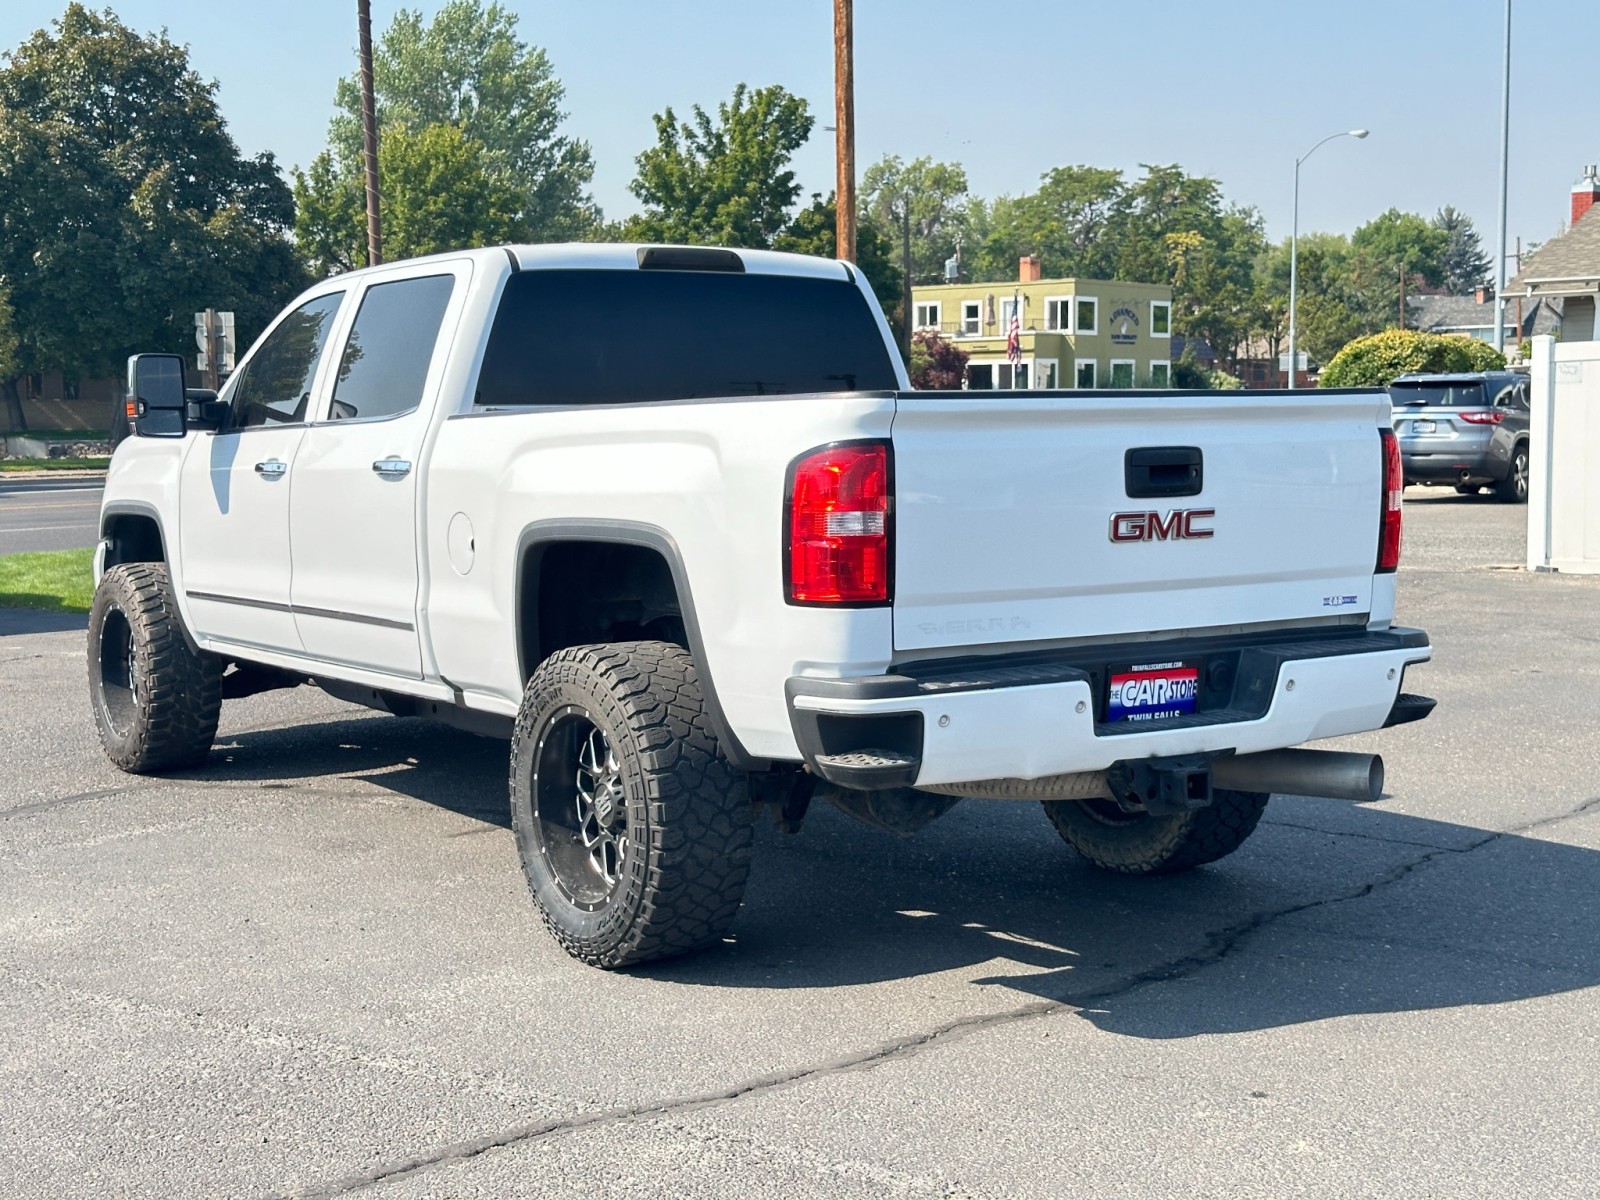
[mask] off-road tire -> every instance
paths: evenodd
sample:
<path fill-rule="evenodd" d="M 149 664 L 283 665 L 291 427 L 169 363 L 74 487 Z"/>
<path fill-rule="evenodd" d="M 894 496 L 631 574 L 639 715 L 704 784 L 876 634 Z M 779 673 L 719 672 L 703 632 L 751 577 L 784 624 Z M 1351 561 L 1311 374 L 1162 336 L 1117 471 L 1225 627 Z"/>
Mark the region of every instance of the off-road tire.
<path fill-rule="evenodd" d="M 1046 814 L 1062 838 L 1093 865 L 1105 870 L 1134 875 L 1172 874 L 1216 861 L 1237 850 L 1256 828 L 1268 802 L 1269 794 L 1217 789 L 1210 806 L 1178 815 L 1158 816 L 1125 813 L 1109 800 L 1043 802 Z"/>
<path fill-rule="evenodd" d="M 575 647 L 560 651 L 541 664 L 527 684 L 513 735 L 510 768 L 512 822 L 524 873 L 541 917 L 552 936 L 574 959 L 608 970 L 679 955 L 718 942 L 734 920 L 747 882 L 753 846 L 752 808 L 746 780 L 724 760 L 706 714 L 695 664 L 686 650 L 670 643 L 645 641 Z M 611 893 L 585 906 L 575 901 L 558 874 L 537 808 L 535 773 L 558 722 L 580 716 L 604 735 L 619 767 L 624 821 L 621 861 Z"/>
<path fill-rule="evenodd" d="M 1528 499 L 1529 467 L 1529 452 L 1527 443 L 1518 443 L 1514 448 L 1505 478 L 1493 485 L 1494 495 L 1503 502 L 1515 504 L 1526 503 Z"/>
<path fill-rule="evenodd" d="M 181 624 L 166 566 L 157 562 L 118 565 L 105 572 L 94 594 L 88 630 L 88 679 L 93 716 L 105 752 L 115 765 L 126 772 L 148 774 L 194 766 L 204 761 L 213 742 L 221 709 L 223 661 L 191 648 Z"/>

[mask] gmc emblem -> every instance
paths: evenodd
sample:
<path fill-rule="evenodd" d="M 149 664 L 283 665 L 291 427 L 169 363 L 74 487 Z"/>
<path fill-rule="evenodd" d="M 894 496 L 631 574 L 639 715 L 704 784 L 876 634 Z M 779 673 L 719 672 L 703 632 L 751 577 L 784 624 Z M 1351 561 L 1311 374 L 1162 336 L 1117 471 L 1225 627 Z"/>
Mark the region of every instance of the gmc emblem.
<path fill-rule="evenodd" d="M 1109 537 L 1113 543 L 1144 542 L 1173 540 L 1206 539 L 1214 537 L 1214 530 L 1208 527 L 1201 527 L 1199 522 L 1214 519 L 1215 509 L 1172 510 L 1164 515 L 1157 512 L 1125 512 L 1113 514 L 1110 520 Z"/>

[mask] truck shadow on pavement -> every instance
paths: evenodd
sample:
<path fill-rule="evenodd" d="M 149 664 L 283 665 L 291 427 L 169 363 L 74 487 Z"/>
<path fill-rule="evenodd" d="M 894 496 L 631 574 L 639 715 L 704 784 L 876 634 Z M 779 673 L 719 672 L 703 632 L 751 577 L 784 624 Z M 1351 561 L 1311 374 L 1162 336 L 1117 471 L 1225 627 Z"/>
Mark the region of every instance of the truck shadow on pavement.
<path fill-rule="evenodd" d="M 1061 842 L 1035 804 L 967 801 L 912 839 L 860 826 L 826 806 L 812 810 L 800 835 L 779 834 L 760 816 L 750 888 L 729 943 L 700 955 L 633 970 L 642 988 L 661 982 L 718 989 L 840 989 L 954 973 L 975 987 L 1066 1005 L 1105 1030 L 1155 1039 L 1256 1030 L 1347 1015 L 1509 1002 L 1600 985 L 1600 851 L 1552 840 L 1594 828 L 1568 818 L 1600 809 L 1600 798 L 1505 833 L 1327 801 L 1276 796 L 1257 835 L 1230 859 L 1182 876 L 1141 879 L 1104 874 L 1086 865 Z M 212 782 L 298 780 L 326 792 L 330 775 L 377 786 L 503 829 L 507 824 L 504 745 L 414 720 L 355 718 L 222 738 L 207 767 L 191 776 Z"/>
<path fill-rule="evenodd" d="M 0 607 L 0 637 L 79 630 L 88 630 L 88 614 L 56 611 L 40 608 Z M 33 604 L 53 604 L 57 598 L 42 595 L 20 594 L 10 598 L 15 601 Z"/>

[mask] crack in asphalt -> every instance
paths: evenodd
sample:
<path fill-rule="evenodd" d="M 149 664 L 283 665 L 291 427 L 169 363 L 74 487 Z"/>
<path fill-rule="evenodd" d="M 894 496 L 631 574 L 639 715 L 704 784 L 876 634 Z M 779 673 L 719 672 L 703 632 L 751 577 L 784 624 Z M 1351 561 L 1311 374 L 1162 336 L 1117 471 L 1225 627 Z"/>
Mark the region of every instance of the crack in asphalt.
<path fill-rule="evenodd" d="M 563 1119 L 532 1122 L 448 1144 L 354 1174 L 268 1194 L 269 1200 L 326 1200 L 468 1160 L 493 1151 L 532 1143 L 571 1132 L 713 1107 L 834 1075 L 865 1071 L 985 1032 L 1041 1017 L 1083 1009 L 1151 987 L 1188 978 L 1235 955 L 1258 932 L 1286 918 L 1317 909 L 1357 901 L 1396 884 L 1442 857 L 1469 855 L 1499 841 L 1600 811 L 1599 795 L 1570 810 L 1494 832 L 1461 847 L 1434 847 L 1348 892 L 1262 912 L 1208 935 L 1201 949 L 1102 986 L 1037 1001 L 998 1012 L 957 1019 L 923 1032 L 851 1054 L 784 1072 L 752 1077 L 729 1088 L 595 1111 Z"/>
<path fill-rule="evenodd" d="M 69 805 L 82 801 L 112 797 L 142 789 L 151 785 L 141 784 L 130 784 L 116 787 L 97 789 L 39 801 L 26 804 L 0 812 L 0 820 L 6 820 L 18 817 L 31 815 Z"/>

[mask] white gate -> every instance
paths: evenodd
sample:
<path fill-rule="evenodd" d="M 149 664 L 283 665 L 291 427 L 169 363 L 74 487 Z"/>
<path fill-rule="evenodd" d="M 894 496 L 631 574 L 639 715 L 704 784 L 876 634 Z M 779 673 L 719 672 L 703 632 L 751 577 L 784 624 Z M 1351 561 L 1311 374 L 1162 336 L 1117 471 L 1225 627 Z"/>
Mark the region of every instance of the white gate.
<path fill-rule="evenodd" d="M 1532 404 L 1530 483 L 1528 511 L 1527 567 L 1531 570 L 1600 574 L 1600 342 L 1557 343 L 1549 336 L 1532 338 L 1531 400 Z"/>

